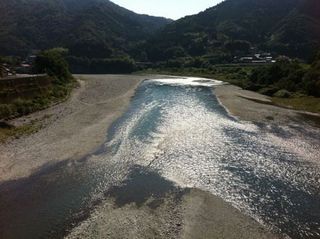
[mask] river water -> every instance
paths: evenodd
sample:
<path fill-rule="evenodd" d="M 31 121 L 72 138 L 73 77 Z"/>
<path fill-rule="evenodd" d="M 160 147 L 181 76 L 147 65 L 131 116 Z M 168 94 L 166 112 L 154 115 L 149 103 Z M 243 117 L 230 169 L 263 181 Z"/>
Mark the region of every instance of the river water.
<path fill-rule="evenodd" d="M 0 238 L 60 238 L 78 221 L 85 219 L 92 208 L 109 195 L 110 189 L 128 182 L 128 178 L 136 174 L 136 169 L 148 171 L 140 181 L 155 179 L 150 172 L 155 173 L 171 184 L 157 184 L 158 191 L 154 192 L 148 186 L 143 195 L 147 197 L 156 194 L 164 193 L 166 189 L 176 185 L 182 188 L 193 187 L 208 191 L 222 198 L 244 213 L 268 227 L 292 238 L 320 238 L 320 131 L 310 126 L 293 124 L 283 126 L 242 122 L 230 116 L 214 95 L 212 88 L 220 86 L 221 82 L 194 78 L 146 80 L 139 86 L 128 110 L 109 130 L 107 140 L 93 155 L 89 155 L 78 161 L 68 161 L 52 166 L 44 168 L 30 178 L 0 185 Z M 133 183 L 130 191 L 132 197 L 136 189 Z M 141 198 L 133 200 L 138 203 Z M 129 200 L 122 197 L 122 201 Z"/>

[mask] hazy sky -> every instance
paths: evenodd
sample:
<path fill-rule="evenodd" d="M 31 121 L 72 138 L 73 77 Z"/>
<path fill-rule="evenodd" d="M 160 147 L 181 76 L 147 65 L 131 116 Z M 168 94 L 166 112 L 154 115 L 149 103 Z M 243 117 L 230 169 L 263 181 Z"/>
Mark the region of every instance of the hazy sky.
<path fill-rule="evenodd" d="M 222 1 L 223 0 L 110 0 L 121 6 L 134 11 L 138 13 L 146 14 L 156 16 L 161 16 L 173 19 L 177 19 L 187 15 L 195 14 L 208 8 L 213 6 Z"/>

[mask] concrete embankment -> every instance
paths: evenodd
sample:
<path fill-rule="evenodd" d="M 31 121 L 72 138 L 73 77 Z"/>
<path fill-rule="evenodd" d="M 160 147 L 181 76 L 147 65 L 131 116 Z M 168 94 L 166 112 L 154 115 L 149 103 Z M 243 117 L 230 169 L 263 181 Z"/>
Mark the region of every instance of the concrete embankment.
<path fill-rule="evenodd" d="M 41 96 L 47 93 L 52 85 L 52 78 L 47 75 L 26 75 L 16 76 L 12 77 L 0 78 L 0 103 L 9 103 L 19 98 L 22 99 L 31 99 L 38 96 Z"/>

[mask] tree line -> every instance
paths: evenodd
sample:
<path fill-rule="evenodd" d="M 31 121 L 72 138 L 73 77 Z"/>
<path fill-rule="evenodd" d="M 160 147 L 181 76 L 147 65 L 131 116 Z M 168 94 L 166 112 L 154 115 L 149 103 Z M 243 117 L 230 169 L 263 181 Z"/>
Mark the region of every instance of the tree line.
<path fill-rule="evenodd" d="M 288 97 L 293 94 L 301 94 L 313 96 L 320 97 L 320 52 L 314 59 L 311 65 L 302 64 L 297 61 L 290 61 L 286 59 L 278 60 L 277 63 L 257 68 L 254 69 L 251 74 L 244 83 L 244 88 L 251 90 L 255 90 L 268 95 L 272 95 L 282 97 Z"/>

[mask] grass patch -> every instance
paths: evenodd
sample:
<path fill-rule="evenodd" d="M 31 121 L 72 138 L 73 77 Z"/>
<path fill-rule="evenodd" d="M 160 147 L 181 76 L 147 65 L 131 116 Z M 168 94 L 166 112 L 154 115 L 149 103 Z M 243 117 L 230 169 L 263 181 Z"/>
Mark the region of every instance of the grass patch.
<path fill-rule="evenodd" d="M 29 135 L 36 132 L 40 129 L 41 126 L 35 122 L 31 122 L 30 124 L 22 125 L 24 126 L 14 127 L 6 127 L 0 128 L 0 143 L 2 143 L 6 141 L 11 138 L 20 138 L 20 137 L 25 135 Z"/>
<path fill-rule="evenodd" d="M 0 120 L 5 120 L 29 114 L 36 111 L 44 109 L 56 103 L 61 102 L 67 99 L 73 89 L 76 85 L 76 81 L 72 76 L 69 70 L 67 61 L 64 58 L 68 50 L 61 48 L 54 48 L 42 52 L 37 55 L 33 67 L 34 73 L 41 74 L 41 77 L 33 77 L 33 82 L 31 85 L 29 80 L 27 83 L 21 82 L 21 79 L 16 79 L 9 83 L 5 82 L 0 90 L 0 113 Z M 45 86 L 45 91 L 41 90 L 41 86 Z M 23 94 L 28 91 L 31 94 Z M 47 75 L 44 79 L 43 74 Z M 1 94 L 4 98 L 1 99 Z"/>
<path fill-rule="evenodd" d="M 302 96 L 300 97 L 285 98 L 281 98 L 273 97 L 272 99 L 273 103 L 280 106 L 292 108 L 298 110 L 308 111 L 309 112 L 320 113 L 320 98 L 316 97 L 308 96 Z"/>
<path fill-rule="evenodd" d="M 0 119 L 7 119 L 14 118 L 29 114 L 47 108 L 52 105 L 63 101 L 67 99 L 70 95 L 73 89 L 77 84 L 76 80 L 72 79 L 69 83 L 63 85 L 61 84 L 57 84 L 53 85 L 49 91 L 44 94 L 36 96 L 31 99 L 27 99 L 19 98 L 15 99 L 11 102 L 6 104 L 0 104 Z"/>

